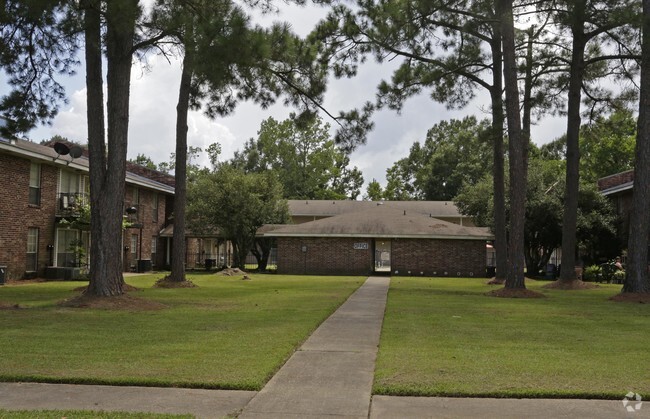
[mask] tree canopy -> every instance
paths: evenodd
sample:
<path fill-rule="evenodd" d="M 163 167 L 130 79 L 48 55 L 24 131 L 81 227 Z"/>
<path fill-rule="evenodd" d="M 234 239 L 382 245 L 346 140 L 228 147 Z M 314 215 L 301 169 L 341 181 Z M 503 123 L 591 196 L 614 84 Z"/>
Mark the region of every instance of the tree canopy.
<path fill-rule="evenodd" d="M 486 120 L 478 121 L 473 115 L 459 120 L 443 121 L 433 126 L 428 132 L 423 145 L 416 141 L 411 148 L 408 156 L 396 162 L 387 171 L 387 187 L 385 193 L 386 198 L 394 200 L 422 199 L 427 200 L 450 200 L 454 198 L 465 183 L 474 184 L 492 169 L 492 148 L 490 134 L 490 123 Z"/>
<path fill-rule="evenodd" d="M 256 231 L 264 224 L 281 224 L 289 221 L 287 202 L 282 199 L 282 187 L 275 174 L 269 171 L 261 173 L 247 173 L 228 164 L 223 164 L 215 171 L 202 171 L 195 182 L 188 184 L 188 224 L 193 232 L 213 234 L 217 232 L 225 239 L 231 241 L 234 249 L 234 265 L 243 269 L 247 253 L 254 247 Z"/>
<path fill-rule="evenodd" d="M 329 124 L 325 124 L 320 118 L 303 121 L 298 120 L 295 114 L 288 119 L 280 122 L 270 117 L 261 123 L 257 139 L 251 138 L 245 145 L 243 150 L 236 152 L 232 161 L 233 165 L 248 173 L 262 173 L 270 170 L 275 173 L 283 187 L 285 199 L 356 199 L 363 183 L 363 176 L 357 167 L 350 167 L 350 155 L 338 147 L 330 135 Z"/>

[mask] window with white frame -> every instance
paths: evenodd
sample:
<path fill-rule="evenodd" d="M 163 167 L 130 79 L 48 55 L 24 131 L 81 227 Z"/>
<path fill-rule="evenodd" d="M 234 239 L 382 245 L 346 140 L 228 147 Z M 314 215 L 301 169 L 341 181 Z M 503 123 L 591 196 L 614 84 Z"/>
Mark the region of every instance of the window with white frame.
<path fill-rule="evenodd" d="M 138 243 L 138 235 L 136 234 L 132 234 L 131 237 L 131 254 L 135 255 Z"/>
<path fill-rule="evenodd" d="M 77 266 L 77 259 L 76 245 L 79 238 L 79 234 L 78 230 L 70 229 L 57 229 L 56 234 L 56 266 L 61 267 L 73 267 Z"/>
<path fill-rule="evenodd" d="M 41 164 L 31 162 L 30 167 L 29 190 L 29 204 L 34 205 L 40 205 L 41 197 Z"/>
<path fill-rule="evenodd" d="M 159 197 L 157 193 L 153 193 L 152 206 L 152 221 L 157 223 L 158 219 L 158 213 Z"/>
<path fill-rule="evenodd" d="M 37 271 L 38 267 L 38 246 L 39 228 L 28 228 L 27 242 L 26 263 L 26 271 L 30 272 Z"/>

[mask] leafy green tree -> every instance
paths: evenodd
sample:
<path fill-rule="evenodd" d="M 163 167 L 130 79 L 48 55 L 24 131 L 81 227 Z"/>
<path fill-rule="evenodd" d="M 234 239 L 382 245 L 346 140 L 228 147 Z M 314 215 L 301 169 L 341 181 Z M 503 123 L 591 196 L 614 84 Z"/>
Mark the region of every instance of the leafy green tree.
<path fill-rule="evenodd" d="M 634 153 L 636 130 L 636 119 L 630 110 L 616 110 L 607 118 L 599 117 L 592 123 L 585 126 L 581 129 L 580 144 L 580 151 L 581 157 L 580 166 L 581 176 L 588 182 L 594 183 L 600 178 L 634 168 Z"/>
<path fill-rule="evenodd" d="M 232 161 L 233 165 L 249 173 L 275 172 L 284 188 L 284 196 L 288 199 L 356 199 L 364 180 L 361 173 L 356 167 L 349 168 L 349 156 L 335 144 L 329 133 L 329 125 L 323 123 L 319 117 L 302 124 L 294 114 L 289 119 L 280 122 L 270 117 L 262 122 L 257 139 L 250 139 L 245 145 L 243 150 L 236 152 Z"/>
<path fill-rule="evenodd" d="M 325 40 L 322 45 L 323 54 L 334 59 L 331 66 L 336 76 L 353 76 L 369 54 L 379 60 L 402 58 L 402 63 L 389 80 L 379 84 L 375 107 L 387 107 L 400 111 L 405 100 L 426 90 L 434 100 L 444 103 L 451 108 L 462 108 L 474 97 L 477 89 L 484 89 L 491 95 L 493 166 L 495 206 L 497 262 L 499 280 L 504 280 L 507 268 L 506 253 L 504 169 L 503 131 L 504 127 L 502 69 L 502 31 L 493 1 L 446 1 L 416 0 L 400 2 L 385 1 L 371 2 L 356 1 L 355 7 L 337 6 L 313 35 Z M 414 178 L 405 159 L 394 166 L 387 183 L 387 197 L 394 199 L 418 199 L 416 191 L 410 189 L 408 181 Z"/>
<path fill-rule="evenodd" d="M 151 158 L 141 153 L 140 153 L 135 157 L 137 158 L 129 160 L 130 162 L 150 169 L 155 170 L 158 168 Z"/>
<path fill-rule="evenodd" d="M 600 116 L 588 124 L 582 126 L 579 144 L 581 157 L 580 162 L 580 171 L 582 179 L 587 183 L 594 183 L 600 178 L 634 168 L 634 152 L 636 129 L 636 119 L 630 110 L 618 109 L 607 117 Z M 566 135 L 540 147 L 540 157 L 547 159 L 566 159 Z"/>
<path fill-rule="evenodd" d="M 553 251 L 561 246 L 564 180 L 565 162 L 557 160 L 548 160 L 532 158 L 529 165 L 526 198 L 524 241 L 524 252 L 527 271 L 529 275 L 536 275 L 543 271 Z M 609 201 L 597 192 L 595 185 L 583 183 L 580 190 L 578 220 L 578 241 L 582 257 L 589 262 L 596 262 L 603 257 L 610 257 L 616 254 L 616 242 L 614 230 L 615 222 L 615 213 Z M 462 188 L 455 201 L 462 213 L 473 217 L 476 223 L 483 226 L 493 227 L 492 208 L 493 202 L 490 194 L 492 178 L 487 176 L 473 185 L 467 185 Z"/>
<path fill-rule="evenodd" d="M 384 197 L 384 192 L 381 185 L 374 177 L 367 187 L 366 192 L 363 197 L 364 200 L 373 201 L 381 201 Z"/>
<path fill-rule="evenodd" d="M 187 113 L 189 108 L 203 108 L 209 117 L 223 116 L 233 111 L 239 101 L 249 99 L 267 107 L 283 95 L 285 104 L 294 106 L 302 112 L 298 119 L 301 123 L 314 116 L 316 109 L 325 110 L 320 104 L 325 88 L 326 64 L 317 60 L 313 50 L 291 32 L 288 24 L 275 24 L 269 29 L 250 26 L 249 17 L 244 10 L 231 0 L 158 0 L 153 18 L 153 25 L 162 37 L 171 35 L 182 49 L 183 63 L 177 110 L 176 145 L 176 167 L 175 220 L 174 251 L 170 281 L 180 281 L 184 279 L 182 249 L 184 245 L 183 229 L 186 182 L 185 154 L 187 146 Z M 332 184 L 334 190 L 344 190 L 348 183 L 356 181 L 355 173 L 346 172 L 347 162 L 337 160 L 339 176 Z M 274 6 L 271 1 L 263 2 L 249 1 L 247 5 L 268 8 Z M 346 117 L 340 116 L 337 121 Z"/>
<path fill-rule="evenodd" d="M 4 70 L 10 90 L 8 94 L 0 99 L 0 111 L 7 119 L 3 131 L 8 135 L 25 132 L 35 127 L 39 121 L 49 121 L 56 115 L 59 104 L 65 101 L 65 89 L 56 77 L 73 75 L 79 62 L 76 56 L 80 45 L 75 33 L 77 29 L 76 18 L 70 16 L 71 11 L 66 0 L 33 0 L 29 1 L 5 0 L 0 8 L 0 67 Z"/>
<path fill-rule="evenodd" d="M 443 121 L 431 128 L 423 145 L 417 142 L 411 147 L 409 156 L 396 162 L 387 172 L 388 188 L 391 192 L 396 191 L 395 185 L 402 184 L 401 188 L 410 199 L 441 200 L 450 200 L 455 197 L 465 182 L 474 183 L 491 171 L 492 157 L 490 123 L 486 120 L 479 122 L 471 115 L 460 120 Z M 400 198 L 399 192 L 390 198 Z"/>
<path fill-rule="evenodd" d="M 287 203 L 282 197 L 282 186 L 273 172 L 247 173 L 224 163 L 214 172 L 203 171 L 194 183 L 189 185 L 188 194 L 188 220 L 192 230 L 199 233 L 219 231 L 223 238 L 232 242 L 234 250 L 234 265 L 243 269 L 247 253 L 254 247 L 257 230 L 264 224 L 277 224 L 286 223 L 289 218 Z M 265 266 L 266 261 L 262 260 L 259 266 Z"/>
<path fill-rule="evenodd" d="M 562 240 L 562 270 L 560 274 L 560 281 L 568 282 L 576 279 L 575 274 L 576 239 L 578 196 L 580 177 L 580 149 L 579 144 L 581 121 L 580 115 L 582 99 L 581 95 L 583 87 L 591 80 L 603 75 L 602 69 L 608 62 L 621 63 L 627 58 L 634 58 L 635 54 L 630 50 L 631 42 L 630 26 L 638 12 L 638 2 L 602 0 L 557 1 L 557 8 L 552 8 L 552 13 L 558 25 L 559 30 L 567 31 L 571 42 L 571 56 L 567 58 L 568 75 L 567 92 L 567 107 L 566 158 L 567 162 L 564 218 Z M 622 52 L 613 56 L 605 49 L 600 47 L 608 42 Z M 598 96 L 592 93 L 591 97 Z"/>

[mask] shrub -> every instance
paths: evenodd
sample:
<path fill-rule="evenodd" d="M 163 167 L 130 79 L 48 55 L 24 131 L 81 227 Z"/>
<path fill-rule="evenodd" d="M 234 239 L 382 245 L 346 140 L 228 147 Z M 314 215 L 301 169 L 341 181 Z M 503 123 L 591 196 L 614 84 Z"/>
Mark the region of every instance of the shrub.
<path fill-rule="evenodd" d="M 624 283 L 626 276 L 626 274 L 624 270 L 619 270 L 615 272 L 614 273 L 613 278 L 615 282 L 616 283 L 620 284 Z"/>
<path fill-rule="evenodd" d="M 588 266 L 584 269 L 583 278 L 584 281 L 588 281 L 592 282 L 596 281 L 600 281 L 602 277 L 602 270 L 600 266 L 596 265 L 591 265 L 589 266 Z"/>

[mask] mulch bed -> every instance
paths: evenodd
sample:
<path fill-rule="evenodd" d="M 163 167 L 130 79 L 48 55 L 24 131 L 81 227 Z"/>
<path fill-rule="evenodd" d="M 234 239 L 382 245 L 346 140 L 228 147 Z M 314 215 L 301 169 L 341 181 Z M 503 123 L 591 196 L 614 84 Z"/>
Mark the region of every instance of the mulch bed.
<path fill-rule="evenodd" d="M 144 291 L 138 288 L 125 283 L 122 288 L 123 288 L 123 291 L 127 292 L 142 291 Z M 82 286 L 80 287 L 75 288 L 71 291 L 80 292 L 85 292 L 88 287 L 89 286 Z"/>
<path fill-rule="evenodd" d="M 4 283 L 7 285 L 15 286 L 16 285 L 26 285 L 38 283 L 46 282 L 46 279 L 42 278 L 38 278 L 34 279 L 22 279 L 16 280 L 14 279 L 8 280 Z"/>
<path fill-rule="evenodd" d="M 194 288 L 198 286 L 191 281 L 187 280 L 181 281 L 171 281 L 168 276 L 158 280 L 153 286 L 153 288 L 164 288 L 168 289 L 173 288 Z"/>
<path fill-rule="evenodd" d="M 485 283 L 488 285 L 504 285 L 506 281 L 504 280 L 506 279 L 497 279 L 496 277 L 492 277 L 488 282 Z M 536 280 L 531 278 L 525 277 L 524 279 L 526 283 L 535 282 L 539 282 Z"/>
<path fill-rule="evenodd" d="M 243 275 L 247 275 L 247 272 L 244 271 L 238 268 L 226 268 L 216 273 L 216 275 L 228 276 Z"/>
<path fill-rule="evenodd" d="M 541 287 L 547 289 L 572 290 L 583 290 L 599 288 L 600 286 L 596 284 L 591 283 L 576 279 L 576 280 L 567 281 L 557 280 Z"/>
<path fill-rule="evenodd" d="M 650 304 L 650 293 L 621 293 L 609 298 L 609 300 L 617 302 L 639 303 L 644 304 Z"/>
<path fill-rule="evenodd" d="M 494 297 L 505 298 L 547 298 L 544 294 L 534 291 L 528 289 L 512 288 L 502 288 L 500 289 L 494 290 L 487 293 L 485 295 Z"/>

